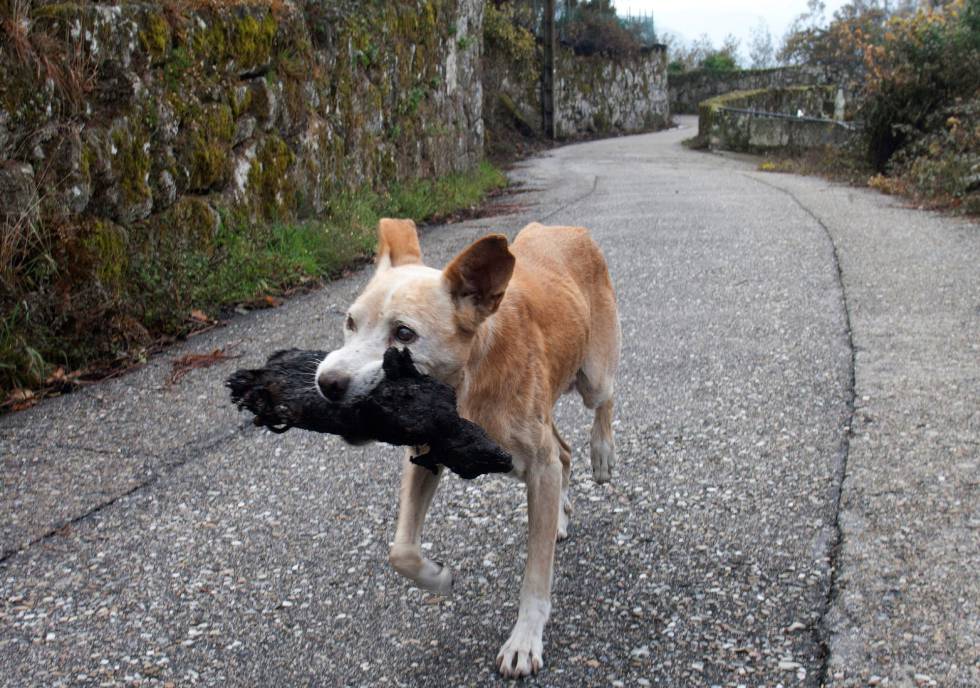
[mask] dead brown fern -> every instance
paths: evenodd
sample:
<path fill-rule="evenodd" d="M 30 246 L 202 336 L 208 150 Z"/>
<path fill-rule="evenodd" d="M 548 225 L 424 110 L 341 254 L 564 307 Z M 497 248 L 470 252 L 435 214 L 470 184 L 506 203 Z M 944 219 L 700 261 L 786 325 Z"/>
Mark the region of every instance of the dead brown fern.
<path fill-rule="evenodd" d="M 5 9 L 9 10 L 0 19 L 0 26 L 5 37 L 7 49 L 16 62 L 23 65 L 29 65 L 32 58 L 33 51 L 30 41 L 30 0 L 10 0 Z"/>

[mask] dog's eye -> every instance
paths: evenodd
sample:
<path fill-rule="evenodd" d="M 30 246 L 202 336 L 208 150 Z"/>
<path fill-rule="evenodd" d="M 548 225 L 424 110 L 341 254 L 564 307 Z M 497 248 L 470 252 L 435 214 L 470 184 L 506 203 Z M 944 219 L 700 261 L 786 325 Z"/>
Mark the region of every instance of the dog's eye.
<path fill-rule="evenodd" d="M 413 342 L 417 338 L 417 334 L 410 328 L 401 324 L 400 326 L 396 327 L 393 333 L 394 338 L 399 342 L 406 344 Z"/>
<path fill-rule="evenodd" d="M 348 330 L 352 332 L 356 332 L 356 325 L 352 317 L 353 316 L 348 315 L 346 319 L 345 325 Z"/>

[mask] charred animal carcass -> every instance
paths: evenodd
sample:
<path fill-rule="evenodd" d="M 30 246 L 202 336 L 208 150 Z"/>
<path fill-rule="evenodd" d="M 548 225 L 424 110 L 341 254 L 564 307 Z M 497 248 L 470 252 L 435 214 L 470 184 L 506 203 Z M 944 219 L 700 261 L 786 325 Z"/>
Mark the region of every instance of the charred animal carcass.
<path fill-rule="evenodd" d="M 511 456 L 489 438 L 481 427 L 457 414 L 455 391 L 449 386 L 421 373 L 414 367 L 409 350 L 392 347 L 385 352 L 383 362 L 384 379 L 366 395 L 342 403 L 328 400 L 316 389 L 316 371 L 327 352 L 292 349 L 275 352 L 263 368 L 238 370 L 226 381 L 233 401 L 240 410 L 246 409 L 255 415 L 253 423 L 281 433 L 294 427 L 316 432 L 335 434 L 354 444 L 374 440 L 390 444 L 421 448 L 411 461 L 434 471 L 440 464 L 468 480 L 487 473 L 506 473 L 513 469 Z"/>

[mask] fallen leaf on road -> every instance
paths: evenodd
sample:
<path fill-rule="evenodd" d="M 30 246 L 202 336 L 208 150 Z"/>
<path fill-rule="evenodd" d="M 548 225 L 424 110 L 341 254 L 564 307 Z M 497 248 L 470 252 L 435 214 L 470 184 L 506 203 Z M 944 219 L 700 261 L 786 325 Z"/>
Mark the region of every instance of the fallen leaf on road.
<path fill-rule="evenodd" d="M 11 391 L 8 395 L 7 399 L 3 402 L 2 406 L 6 407 L 13 411 L 17 411 L 25 409 L 36 403 L 38 399 L 33 391 L 28 389 L 17 388 Z"/>
<path fill-rule="evenodd" d="M 239 358 L 242 354 L 234 354 L 221 348 L 217 348 L 206 354 L 188 354 L 173 361 L 172 368 L 167 381 L 171 384 L 176 384 L 193 369 L 205 368 L 210 367 L 222 361 Z M 232 349 L 235 345 L 230 345 L 227 349 Z"/>
<path fill-rule="evenodd" d="M 198 309 L 195 309 L 190 312 L 190 318 L 195 321 L 203 323 L 207 323 L 211 322 L 210 318 L 202 311 Z"/>
<path fill-rule="evenodd" d="M 241 303 L 236 309 L 241 308 L 246 311 L 253 310 L 279 307 L 282 303 L 282 299 L 271 295 L 264 295 L 249 301 Z"/>
<path fill-rule="evenodd" d="M 62 367 L 58 367 L 51 373 L 45 381 L 45 384 L 57 384 L 62 382 L 67 379 L 64 368 Z"/>

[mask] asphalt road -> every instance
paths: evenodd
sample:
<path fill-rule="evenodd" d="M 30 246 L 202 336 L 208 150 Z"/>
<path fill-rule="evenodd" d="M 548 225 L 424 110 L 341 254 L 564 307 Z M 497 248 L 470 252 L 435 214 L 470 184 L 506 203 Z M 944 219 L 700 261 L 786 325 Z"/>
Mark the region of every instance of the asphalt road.
<path fill-rule="evenodd" d="M 553 617 L 545 633 L 545 669 L 529 686 L 662 686 L 973 685 L 980 683 L 978 456 L 980 441 L 980 230 L 967 222 L 903 208 L 894 199 L 813 179 L 758 173 L 748 161 L 688 151 L 678 143 L 693 132 L 688 129 L 568 146 L 522 164 L 513 175 L 525 184 L 519 213 L 426 230 L 422 247 L 430 264 L 441 265 L 468 242 L 490 230 L 513 234 L 529 220 L 590 226 L 607 256 L 620 303 L 624 340 L 616 423 L 619 465 L 611 485 L 593 485 L 587 457 L 589 417 L 571 396 L 561 401 L 558 421 L 575 452 L 571 538 L 558 546 Z M 278 347 L 331 348 L 339 343 L 343 312 L 368 277 L 364 271 L 272 310 L 252 313 L 157 358 L 139 371 L 0 420 L 0 685 L 244 685 L 413 686 L 497 685 L 493 661 L 516 616 L 527 515 L 521 485 L 502 478 L 444 479 L 427 524 L 424 547 L 457 571 L 456 593 L 445 599 L 414 589 L 387 566 L 388 543 L 393 536 L 400 453 L 388 447 L 349 448 L 337 440 L 295 431 L 279 436 L 255 429 L 229 405 L 222 381 L 235 367 L 260 363 Z M 174 357 L 236 344 L 243 358 L 191 373 L 175 386 L 165 381 Z"/>

